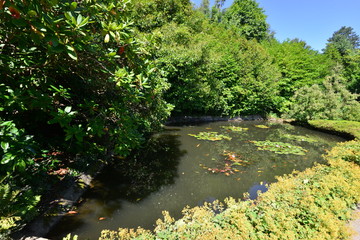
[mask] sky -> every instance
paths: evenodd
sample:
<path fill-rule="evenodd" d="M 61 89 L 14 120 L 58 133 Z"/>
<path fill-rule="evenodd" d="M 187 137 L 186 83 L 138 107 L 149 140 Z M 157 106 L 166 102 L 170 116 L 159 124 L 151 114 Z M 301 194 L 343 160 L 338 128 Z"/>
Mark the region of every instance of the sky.
<path fill-rule="evenodd" d="M 328 39 L 332 36 L 334 32 L 338 30 L 343 26 L 352 27 L 357 34 L 360 35 L 360 0 L 256 0 L 267 16 L 267 22 L 270 26 L 270 30 L 275 32 L 275 37 L 280 41 L 297 38 L 304 41 L 315 50 L 320 51 L 325 48 Z M 234 0 L 226 0 L 224 7 L 229 7 Z M 190 0 L 196 5 L 200 5 L 201 0 Z M 214 0 L 209 0 L 212 4 Z"/>

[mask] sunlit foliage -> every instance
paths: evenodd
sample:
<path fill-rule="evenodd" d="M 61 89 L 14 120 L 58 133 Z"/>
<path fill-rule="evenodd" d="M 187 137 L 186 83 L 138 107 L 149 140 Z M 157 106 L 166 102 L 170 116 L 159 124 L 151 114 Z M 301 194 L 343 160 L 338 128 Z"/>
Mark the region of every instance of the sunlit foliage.
<path fill-rule="evenodd" d="M 347 120 L 360 121 L 360 103 L 356 100 L 358 95 L 350 93 L 346 88 L 345 84 L 341 82 L 341 76 L 335 72 L 330 76 L 321 85 L 314 84 L 316 85 L 302 87 L 296 92 L 292 99 L 293 103 L 289 112 L 288 117 L 303 121 L 308 120 L 320 119 L 337 120 Z"/>

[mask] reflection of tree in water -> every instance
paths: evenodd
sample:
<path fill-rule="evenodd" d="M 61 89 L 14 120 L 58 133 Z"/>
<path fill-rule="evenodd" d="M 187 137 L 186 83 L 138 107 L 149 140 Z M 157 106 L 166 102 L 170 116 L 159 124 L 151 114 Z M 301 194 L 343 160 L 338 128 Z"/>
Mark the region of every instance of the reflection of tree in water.
<path fill-rule="evenodd" d="M 130 199 L 128 200 L 134 200 L 145 197 L 149 194 L 158 190 L 165 185 L 173 184 L 177 175 L 177 167 L 181 157 L 187 152 L 180 150 L 181 141 L 177 140 L 178 136 L 172 135 L 158 135 L 160 136 L 153 137 L 143 149 L 139 151 L 126 161 L 123 161 L 116 167 L 122 169 L 122 174 L 130 179 L 130 186 L 126 194 Z"/>
<path fill-rule="evenodd" d="M 181 157 L 187 152 L 179 149 L 181 144 L 176 135 L 164 134 L 151 138 L 145 146 L 128 158 L 119 160 L 114 164 L 105 167 L 92 183 L 93 187 L 82 196 L 85 201 L 95 201 L 100 208 L 95 207 L 86 207 L 79 210 L 80 214 L 63 218 L 47 236 L 52 239 L 61 239 L 60 235 L 64 233 L 72 232 L 79 228 L 86 223 L 85 219 L 92 218 L 98 219 L 100 217 L 110 218 L 114 212 L 121 209 L 123 200 L 134 202 L 138 202 L 152 193 L 160 189 L 162 186 L 172 184 L 177 176 L 177 167 Z"/>
<path fill-rule="evenodd" d="M 106 199 L 106 201 L 119 199 L 123 199 L 134 202 L 144 198 L 153 192 L 158 190 L 165 185 L 173 184 L 177 175 L 177 167 L 181 157 L 187 152 L 180 150 L 181 143 L 176 135 L 163 134 L 151 138 L 143 148 L 124 160 L 119 160 L 116 164 L 106 167 L 94 182 L 95 188 L 89 192 L 87 197 L 93 198 L 97 196 Z"/>

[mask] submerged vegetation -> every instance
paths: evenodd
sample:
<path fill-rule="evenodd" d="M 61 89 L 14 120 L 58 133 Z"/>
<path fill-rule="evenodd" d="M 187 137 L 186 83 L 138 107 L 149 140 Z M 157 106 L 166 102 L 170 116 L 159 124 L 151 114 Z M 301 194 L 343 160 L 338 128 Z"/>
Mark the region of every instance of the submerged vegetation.
<path fill-rule="evenodd" d="M 234 152 L 224 151 L 224 154 L 225 158 L 223 162 L 223 166 L 219 167 L 212 168 L 202 165 L 204 164 L 199 165 L 204 169 L 208 170 L 211 173 L 222 173 L 228 176 L 237 172 L 241 171 L 235 167 L 238 166 L 245 166 L 249 164 L 250 164 L 248 160 L 243 159 L 240 155 Z"/>
<path fill-rule="evenodd" d="M 252 114 L 286 116 L 302 121 L 331 119 L 341 124 L 327 126 L 328 122 L 310 122 L 310 124 L 347 132 L 359 139 L 360 106 L 359 102 L 360 84 L 360 39 L 351 27 L 342 27 L 331 36 L 323 53 L 314 50 L 303 41 L 296 39 L 280 42 L 274 38 L 266 21 L 266 15 L 255 0 L 235 0 L 228 9 L 222 9 L 223 1 L 217 1 L 213 7 L 205 0 L 200 8 L 195 8 L 189 0 L 164 0 L 14 1 L 2 0 L 0 6 L 0 176 L 0 238 L 19 229 L 39 212 L 37 205 L 54 184 L 105 162 L 121 161 L 134 150 L 142 147 L 147 135 L 157 130 L 170 115 L 215 115 L 230 116 Z M 214 236 L 230 228 L 247 229 L 249 235 L 270 237 L 277 232 L 285 232 L 289 237 L 296 233 L 283 231 L 287 222 L 297 221 L 297 236 L 312 236 L 310 229 L 319 229 L 326 236 L 343 237 L 343 227 L 332 227 L 333 221 L 325 230 L 321 221 L 330 215 L 346 219 L 346 208 L 359 199 L 353 191 L 357 177 L 344 181 L 341 171 L 355 177 L 357 167 L 349 169 L 345 163 L 332 161 L 331 166 L 320 166 L 303 174 L 316 177 L 332 178 L 324 172 L 333 172 L 348 189 L 336 191 L 321 185 L 327 192 L 319 196 L 314 193 L 315 184 L 300 190 L 311 196 L 298 204 L 324 202 L 323 198 L 340 203 L 338 210 L 326 205 L 324 213 L 320 214 L 318 205 L 308 212 L 297 212 L 293 209 L 292 219 L 270 212 L 267 216 L 260 207 L 269 204 L 276 208 L 275 203 L 258 204 L 245 211 L 242 206 L 254 203 L 242 203 L 238 214 L 218 221 L 202 208 L 198 210 L 206 215 L 204 224 L 215 224 Z M 277 143 L 261 143 L 259 147 L 281 153 L 302 153 L 302 149 Z M 358 163 L 358 158 L 351 155 L 358 148 L 358 140 L 339 147 L 339 157 Z M 192 220 L 186 220 L 186 224 L 180 224 L 177 231 L 190 237 L 200 234 Z M 214 132 L 203 132 L 193 136 L 200 139 L 213 141 L 231 138 Z M 169 220 L 160 224 L 157 231 L 158 237 L 171 235 Z M 186 213 L 189 219 L 197 219 L 196 210 L 187 209 Z M 274 214 L 279 218 L 279 225 L 274 225 L 266 219 Z M 241 225 L 236 223 L 242 214 L 250 221 Z M 247 130 L 229 126 L 224 130 L 236 132 Z M 311 216 L 317 214 L 321 216 L 310 223 Z M 300 186 L 292 186 L 293 191 L 299 191 Z M 135 235 L 125 230 L 120 234 Z M 273 230 L 262 229 L 265 224 Z M 259 128 L 269 128 L 258 124 Z M 301 141 L 310 141 L 307 137 Z"/>

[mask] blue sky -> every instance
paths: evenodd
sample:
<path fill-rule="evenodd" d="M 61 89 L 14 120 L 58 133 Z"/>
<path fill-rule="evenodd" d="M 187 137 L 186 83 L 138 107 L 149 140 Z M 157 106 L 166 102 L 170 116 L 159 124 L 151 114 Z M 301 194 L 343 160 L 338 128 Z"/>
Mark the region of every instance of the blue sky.
<path fill-rule="evenodd" d="M 357 34 L 360 35 L 360 0 L 256 0 L 264 10 L 266 15 L 268 16 L 267 21 L 270 24 L 271 30 L 275 32 L 275 37 L 280 41 L 296 38 L 303 40 L 314 49 L 321 51 L 326 45 L 327 39 L 331 37 L 334 32 L 338 30 L 343 26 L 352 27 Z M 225 0 L 225 7 L 229 7 L 233 1 L 231 0 Z M 202 0 L 192 0 L 195 4 L 199 5 Z M 212 4 L 215 0 L 211 0 Z"/>

